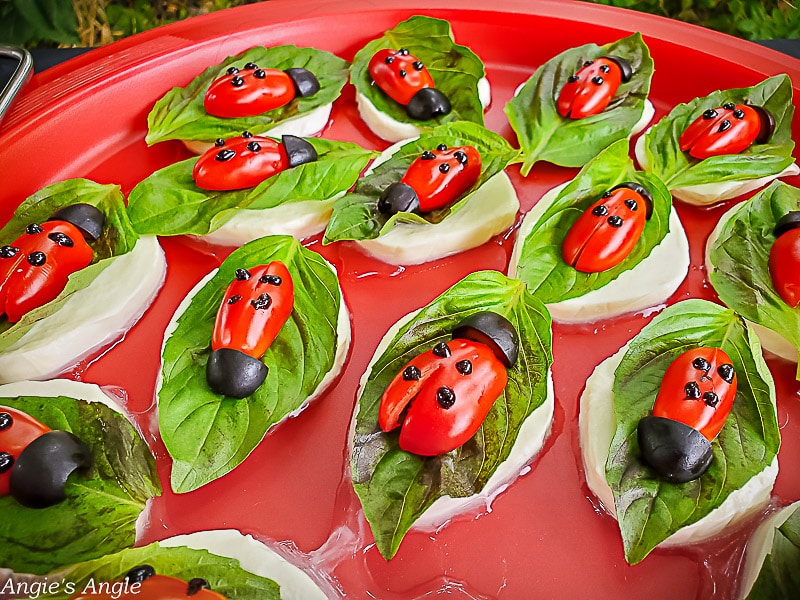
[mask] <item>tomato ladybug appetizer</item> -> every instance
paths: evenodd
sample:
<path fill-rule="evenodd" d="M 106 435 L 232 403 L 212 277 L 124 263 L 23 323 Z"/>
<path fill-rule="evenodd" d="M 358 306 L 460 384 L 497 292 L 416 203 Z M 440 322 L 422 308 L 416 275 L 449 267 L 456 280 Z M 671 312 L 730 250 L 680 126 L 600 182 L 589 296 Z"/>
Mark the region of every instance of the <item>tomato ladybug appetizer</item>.
<path fill-rule="evenodd" d="M 266 379 L 268 368 L 260 360 L 292 312 L 294 303 L 294 290 L 291 276 L 285 265 L 278 261 L 248 269 L 237 269 L 234 280 L 226 290 L 215 321 L 211 347 L 212 352 L 207 365 L 206 375 L 209 386 L 217 393 L 240 398 L 251 395 Z"/>
<path fill-rule="evenodd" d="M 117 600 L 226 600 L 226 596 L 213 591 L 207 580 L 198 577 L 187 581 L 174 577 L 156 574 L 155 569 L 149 565 L 142 565 L 131 569 L 118 585 L 110 585 L 98 591 L 88 590 L 71 596 L 70 600 L 110 599 Z"/>
<path fill-rule="evenodd" d="M 685 129 L 679 140 L 679 146 L 682 151 L 687 152 L 693 157 L 701 160 L 713 156 L 740 153 L 754 143 L 763 144 L 770 140 L 775 128 L 775 120 L 771 113 L 760 107 L 743 104 L 726 103 L 720 107 L 707 109 Z"/>
<path fill-rule="evenodd" d="M 713 450 L 711 444 L 722 428 L 732 408 L 737 389 L 736 374 L 730 357 L 719 348 L 702 347 L 684 352 L 673 361 L 665 372 L 651 415 L 642 419 L 638 426 L 638 440 L 643 459 L 660 475 L 669 481 L 682 483 L 699 478 L 708 468 L 713 458 Z"/>
<path fill-rule="evenodd" d="M 395 101 L 406 107 L 406 112 L 411 118 L 422 121 L 445 115 L 451 112 L 451 104 L 446 95 L 436 88 L 432 77 L 423 63 L 403 47 L 398 50 L 383 49 L 375 53 L 369 63 L 368 70 L 370 75 L 379 88 Z"/>
<path fill-rule="evenodd" d="M 10 495 L 21 504 L 30 508 L 44 508 L 57 504 L 66 498 L 64 487 L 70 475 L 76 470 L 87 471 L 93 464 L 92 453 L 82 440 L 67 431 L 53 431 L 26 413 L 9 407 L 0 406 L 0 496 Z"/>
<path fill-rule="evenodd" d="M 305 68 L 293 68 L 282 70 L 271 68 L 260 68 L 255 63 L 249 62 L 240 69 L 234 66 L 227 69 L 226 74 L 213 81 L 205 93 L 203 104 L 206 111 L 212 115 L 225 118 L 231 118 L 255 116 L 286 105 L 297 97 L 311 97 L 319 91 L 320 85 L 315 75 Z"/>
<path fill-rule="evenodd" d="M 614 56 L 607 56 L 592 60 L 587 60 L 579 70 L 568 78 L 566 83 L 562 88 L 556 103 L 557 112 L 563 117 L 574 119 L 579 119 L 599 114 L 606 109 L 616 93 L 621 83 L 630 81 L 633 71 L 630 63 L 625 59 Z"/>
<path fill-rule="evenodd" d="M 791 211 L 779 220 L 774 231 L 776 238 L 771 247 L 768 262 L 769 272 L 774 286 L 778 294 L 789 306 L 796 308 L 800 302 L 800 211 Z"/>
<path fill-rule="evenodd" d="M 481 158 L 479 153 L 474 147 L 466 146 L 449 148 L 444 144 L 439 144 L 434 151 L 426 151 L 413 161 L 399 182 L 389 185 L 378 200 L 378 209 L 382 214 L 392 215 L 398 212 L 426 213 L 446 207 L 453 203 L 476 183 L 481 173 Z"/>
<path fill-rule="evenodd" d="M 10 244 L 0 247 L 0 308 L 10 322 L 16 322 L 26 313 L 53 300 L 65 288 L 69 275 L 88 266 L 94 258 L 94 251 L 88 242 L 97 239 L 102 233 L 105 217 L 99 209 L 87 204 L 75 204 L 57 211 L 47 222 L 40 224 L 34 223 L 27 226 L 26 232 Z"/>
<path fill-rule="evenodd" d="M 506 370 L 516 362 L 518 350 L 517 332 L 508 320 L 495 312 L 482 312 L 469 317 L 453 330 L 453 340 L 442 342 L 413 359 L 394 377 L 381 398 L 378 419 L 381 430 L 388 432 L 400 427 L 399 445 L 402 450 L 424 456 L 434 456 L 448 452 L 462 446 L 477 432 L 495 401 L 502 394 L 508 380 Z"/>
<path fill-rule="evenodd" d="M 305 140 L 295 136 L 283 135 L 280 142 L 269 137 L 255 136 L 245 131 L 240 137 L 216 140 L 215 145 L 198 158 L 192 172 L 193 179 L 200 188 L 219 191 L 244 189 L 254 187 L 263 181 L 287 169 L 317 160 L 317 155 L 313 146 Z"/>
<path fill-rule="evenodd" d="M 562 255 L 565 262 L 580 271 L 590 273 L 601 272 L 615 267 L 629 255 L 640 239 L 646 223 L 652 213 L 653 200 L 649 192 L 642 185 L 632 182 L 627 182 L 614 187 L 586 210 L 571 227 L 562 245 Z"/>

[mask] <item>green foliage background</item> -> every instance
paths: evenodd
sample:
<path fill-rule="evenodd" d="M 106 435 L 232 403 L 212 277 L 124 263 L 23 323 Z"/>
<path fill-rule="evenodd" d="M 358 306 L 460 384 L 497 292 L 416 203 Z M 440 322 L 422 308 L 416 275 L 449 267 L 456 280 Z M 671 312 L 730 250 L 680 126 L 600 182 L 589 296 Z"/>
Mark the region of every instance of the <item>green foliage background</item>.
<path fill-rule="evenodd" d="M 98 46 L 164 24 L 238 5 L 255 3 L 263 0 L 163 0 L 157 1 L 133 0 L 0 0 L 0 41 L 32 48 L 38 46 Z M 584 0 L 596 3 L 626 8 L 664 16 L 707 27 L 746 39 L 800 38 L 800 10 L 793 0 Z"/>

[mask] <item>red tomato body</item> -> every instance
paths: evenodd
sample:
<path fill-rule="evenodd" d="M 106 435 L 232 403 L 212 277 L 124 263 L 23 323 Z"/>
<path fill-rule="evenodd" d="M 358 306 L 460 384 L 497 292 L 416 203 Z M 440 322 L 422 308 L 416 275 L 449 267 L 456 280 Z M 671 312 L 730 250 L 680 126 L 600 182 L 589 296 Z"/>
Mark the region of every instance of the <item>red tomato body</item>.
<path fill-rule="evenodd" d="M 234 67 L 228 70 L 227 74 L 220 77 L 211 83 L 204 97 L 204 107 L 209 114 L 225 118 L 231 118 L 255 116 L 285 105 L 294 99 L 296 92 L 294 84 L 290 76 L 283 71 L 276 69 L 243 68 L 238 70 Z"/>
<path fill-rule="evenodd" d="M 424 456 L 433 456 L 448 452 L 463 445 L 477 432 L 495 401 L 504 391 L 508 376 L 504 366 L 486 345 L 466 339 L 455 339 L 419 355 L 408 363 L 389 385 L 382 396 L 379 409 L 379 425 L 385 433 L 401 426 L 399 445 L 402 450 Z"/>
<path fill-rule="evenodd" d="M 629 255 L 640 239 L 649 214 L 647 191 L 636 184 L 623 184 L 608 192 L 584 212 L 571 227 L 562 245 L 562 256 L 565 262 L 579 271 L 588 273 L 601 272 L 615 267 Z"/>
<path fill-rule="evenodd" d="M 220 191 L 253 188 L 263 181 L 289 167 L 289 161 L 284 145 L 280 142 L 268 137 L 253 136 L 249 135 L 229 139 L 217 144 L 199 157 L 193 169 L 193 177 L 197 185 L 203 189 Z"/>
<path fill-rule="evenodd" d="M 690 350 L 677 357 L 670 365 L 666 371 L 654 405 L 653 416 L 667 418 L 682 423 L 699 431 L 707 440 L 712 441 L 720 432 L 732 407 L 737 389 L 737 381 L 730 357 L 721 349 L 704 347 Z"/>
<path fill-rule="evenodd" d="M 27 232 L 8 245 L 0 248 L 0 308 L 10 322 L 16 322 L 26 313 L 55 299 L 66 285 L 69 275 L 88 266 L 93 260 L 94 252 L 79 229 L 66 221 L 50 221 L 39 225 L 29 225 Z"/>
<path fill-rule="evenodd" d="M 558 113 L 563 117 L 578 119 L 598 114 L 605 110 L 621 84 L 624 76 L 622 67 L 614 60 L 605 57 L 585 62 L 582 68 L 569 78 L 561 90 L 556 105 Z"/>
<path fill-rule="evenodd" d="M 800 228 L 794 228 L 784 233 L 777 238 L 771 247 L 768 264 L 770 274 L 775 289 L 782 299 L 791 307 L 797 307 L 800 302 Z"/>
<path fill-rule="evenodd" d="M 426 152 L 413 161 L 400 181 L 413 188 L 418 198 L 421 212 L 429 212 L 449 205 L 454 202 L 476 183 L 481 173 L 481 158 L 479 153 L 474 147 L 468 146 L 449 148 L 441 144 L 436 150 Z"/>
<path fill-rule="evenodd" d="M 721 107 L 709 109 L 691 123 L 682 134 L 679 140 L 680 150 L 689 152 L 692 157 L 699 159 L 728 154 L 735 154 L 743 151 L 755 142 L 765 143 L 771 135 L 774 122 L 770 114 L 760 108 L 747 105 L 727 103 Z"/>
<path fill-rule="evenodd" d="M 206 600 L 226 600 L 226 597 L 209 589 L 190 589 L 191 583 L 173 577 L 161 575 L 153 575 L 138 584 L 132 584 L 121 581 L 107 583 L 106 590 L 101 590 L 101 582 L 95 581 L 95 587 L 99 593 L 79 593 L 71 597 L 71 600 Z"/>
<path fill-rule="evenodd" d="M 238 350 L 258 360 L 266 351 L 293 310 L 294 296 L 293 283 L 290 273 L 282 262 L 274 261 L 266 265 L 260 265 L 248 270 L 240 269 L 236 271 L 236 277 L 226 290 L 216 318 L 212 338 L 212 349 L 228 348 Z"/>
<path fill-rule="evenodd" d="M 433 78 L 420 60 L 408 53 L 406 49 L 395 50 L 389 49 L 384 49 L 377 52 L 370 61 L 368 67 L 369 73 L 380 89 L 401 105 L 407 105 L 416 92 L 424 88 L 435 88 Z"/>
<path fill-rule="evenodd" d="M 13 408 L 0 406 L 0 497 L 10 495 L 10 475 L 14 462 L 18 459 L 20 454 L 29 444 L 42 435 L 50 431 L 50 429 L 29 415 Z"/>

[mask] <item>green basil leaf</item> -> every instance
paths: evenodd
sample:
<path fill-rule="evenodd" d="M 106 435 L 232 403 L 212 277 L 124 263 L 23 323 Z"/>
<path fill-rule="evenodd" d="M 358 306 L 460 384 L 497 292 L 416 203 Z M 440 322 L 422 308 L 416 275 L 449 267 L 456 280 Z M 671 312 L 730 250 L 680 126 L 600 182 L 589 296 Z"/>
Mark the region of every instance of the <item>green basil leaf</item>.
<path fill-rule="evenodd" d="M 800 350 L 800 309 L 790 307 L 777 293 L 773 286 L 768 264 L 770 250 L 776 238 L 773 231 L 778 220 L 790 211 L 800 210 L 800 189 L 776 181 L 742 205 L 725 224 L 716 240 L 709 249 L 709 256 L 713 269 L 710 275 L 710 280 L 722 302 L 749 320 L 777 332 Z"/>
<path fill-rule="evenodd" d="M 274 425 L 303 406 L 333 367 L 338 344 L 337 325 L 342 300 L 336 274 L 325 260 L 289 236 L 273 236 L 258 239 L 243 246 L 228 257 L 217 272 L 197 293 L 186 310 L 178 319 L 176 328 L 166 341 L 163 352 L 162 385 L 158 393 L 159 428 L 166 447 L 173 459 L 171 483 L 176 494 L 191 491 L 229 472 L 243 461 Z M 295 295 L 293 312 L 262 359 L 269 369 L 269 374 L 260 388 L 248 398 L 238 399 L 215 394 L 206 383 L 206 364 L 211 352 L 211 337 L 221 297 L 234 276 L 235 270 L 267 263 L 274 260 L 282 261 L 292 275 Z"/>
<path fill-rule="evenodd" d="M 613 491 L 626 559 L 630 564 L 639 563 L 655 547 L 681 528 L 698 521 L 723 503 L 726 498 L 769 465 L 779 451 L 780 437 L 777 421 L 773 380 L 763 359 L 757 336 L 735 312 L 704 300 L 687 300 L 667 308 L 653 319 L 633 341 L 616 371 L 613 392 L 614 408 L 617 426 L 606 465 L 606 478 Z M 650 413 L 664 373 L 673 360 L 689 349 L 702 346 L 719 347 L 730 356 L 737 375 L 738 388 L 732 410 L 721 432 L 713 442 L 714 458 L 708 470 L 696 480 L 681 484 L 670 483 L 659 478 L 640 459 L 637 437 L 638 421 Z"/>
<path fill-rule="evenodd" d="M 345 240 L 360 240 L 373 239 L 389 231 L 397 222 L 428 223 L 438 223 L 457 211 L 469 201 L 471 194 L 493 176 L 500 172 L 516 158 L 517 152 L 500 136 L 479 125 L 467 122 L 455 122 L 434 129 L 413 140 L 404 143 L 390 159 L 376 167 L 373 172 L 359 179 L 354 190 L 334 202 L 332 215 L 325 233 L 323 243 Z M 475 185 L 453 205 L 427 214 L 423 217 L 412 213 L 401 212 L 389 217 L 377 210 L 377 203 L 382 193 L 389 185 L 400 180 L 412 162 L 425 151 L 433 149 L 441 143 L 451 147 L 469 145 L 475 147 L 481 155 L 481 174 Z"/>
<path fill-rule="evenodd" d="M 796 510 L 799 505 L 795 504 L 782 510 L 792 510 L 791 515 L 785 520 L 781 526 L 775 529 L 773 541 L 770 551 L 765 558 L 757 579 L 745 600 L 787 600 L 800 596 L 800 571 L 797 567 L 800 563 L 800 511 Z"/>
<path fill-rule="evenodd" d="M 0 245 L 9 244 L 22 235 L 29 224 L 46 222 L 59 208 L 79 203 L 85 203 L 97 207 L 105 214 L 106 220 L 102 237 L 90 244 L 95 252 L 93 264 L 71 275 L 65 288 L 54 300 L 26 314 L 16 323 L 11 323 L 4 319 L 0 322 L 0 352 L 13 344 L 42 319 L 56 312 L 74 293 L 87 287 L 116 257 L 131 251 L 139 238 L 128 219 L 124 199 L 119 186 L 111 184 L 100 184 L 84 179 L 73 179 L 56 183 L 46 187 L 26 199 L 16 210 L 12 218 L 0 231 Z"/>
<path fill-rule="evenodd" d="M 376 153 L 361 148 L 355 144 L 312 138 L 307 138 L 318 154 L 318 160 L 285 170 L 269 178 L 254 188 L 230 191 L 210 191 L 197 187 L 192 177 L 192 170 L 198 158 L 190 158 L 157 171 L 137 185 L 129 195 L 128 210 L 131 221 L 138 232 L 162 235 L 180 235 L 184 234 L 205 235 L 219 228 L 241 209 L 260 210 L 272 208 L 288 203 L 309 200 L 327 201 L 349 189 L 369 161 Z"/>
<path fill-rule="evenodd" d="M 135 524 L 148 499 L 161 493 L 154 460 L 144 440 L 124 416 L 101 403 L 84 401 L 66 397 L 24 397 L 0 398 L 0 404 L 23 411 L 52 429 L 72 432 L 90 448 L 94 457 L 94 466 L 86 473 L 72 473 L 65 487 L 66 499 L 59 504 L 42 509 L 25 508 L 9 496 L 0 498 L 0 509 L 4 517 L 0 522 L 0 564 L 17 572 L 43 574 L 52 569 L 78 561 L 92 559 L 133 545 L 135 538 Z"/>
<path fill-rule="evenodd" d="M 679 104 L 644 135 L 647 171 L 658 175 L 671 190 L 684 187 L 725 181 L 753 179 L 777 174 L 794 162 L 792 155 L 794 144 L 791 135 L 791 126 L 793 111 L 791 81 L 787 75 L 781 74 L 767 79 L 753 87 L 716 91 L 703 98 L 697 98 L 686 104 Z M 707 109 L 721 106 L 726 102 L 749 104 L 762 107 L 771 113 L 775 119 L 775 131 L 767 144 L 754 144 L 740 153 L 712 157 L 702 160 L 693 158 L 679 149 L 679 138 L 686 128 Z"/>
<path fill-rule="evenodd" d="M 623 272 L 635 267 L 663 240 L 668 231 L 671 208 L 671 197 L 665 186 L 657 177 L 636 170 L 628 155 L 628 144 L 625 139 L 615 142 L 586 165 L 570 183 L 562 190 L 537 221 L 530 233 L 522 242 L 516 275 L 527 284 L 532 293 L 546 304 L 584 295 L 611 282 Z M 618 184 L 629 181 L 643 185 L 653 196 L 653 212 L 646 225 L 639 241 L 629 256 L 612 269 L 596 273 L 582 273 L 563 261 L 561 250 L 564 239 L 575 221 L 606 192 Z"/>
<path fill-rule="evenodd" d="M 648 48 L 638 32 L 630 36 L 603 46 L 589 44 L 565 51 L 548 61 L 537 70 L 505 107 L 505 112 L 518 138 L 524 160 L 521 172 L 526 176 L 537 161 L 544 160 L 560 166 L 580 167 L 613 142 L 630 137 L 633 128 L 642 117 L 654 69 Z M 583 66 L 583 62 L 610 55 L 621 57 L 630 63 L 634 73 L 629 81 L 622 83 L 608 107 L 599 114 L 580 119 L 565 118 L 557 113 L 556 101 L 568 78 Z"/>
<path fill-rule="evenodd" d="M 351 69 L 350 80 L 358 92 L 366 97 L 379 111 L 400 122 L 412 124 L 423 129 L 441 124 L 462 120 L 483 124 L 483 109 L 478 94 L 478 81 L 485 76 L 482 62 L 468 47 L 457 45 L 454 41 L 450 24 L 446 21 L 424 16 L 413 16 L 369 43 L 355 55 Z M 424 123 L 408 116 L 404 107 L 390 98 L 374 83 L 368 69 L 369 62 L 377 51 L 388 48 L 396 50 L 402 48 L 408 49 L 410 54 L 421 60 L 432 76 L 436 88 L 445 94 L 451 103 L 451 112 Z"/>
<path fill-rule="evenodd" d="M 469 275 L 427 305 L 399 330 L 383 353 L 372 366 L 358 402 L 351 459 L 352 479 L 381 554 L 388 559 L 394 556 L 405 534 L 419 517 L 439 496 L 466 497 L 480 492 L 496 469 L 509 455 L 522 423 L 546 400 L 548 372 L 552 362 L 550 317 L 544 306 L 527 292 L 523 284 L 494 271 L 479 271 Z M 449 340 L 453 328 L 470 315 L 486 309 L 502 314 L 517 328 L 520 341 L 519 359 L 508 372 L 509 380 L 504 393 L 498 398 L 478 433 L 462 447 L 443 455 L 427 458 L 402 451 L 398 444 L 398 432 L 383 433 L 378 424 L 378 413 L 381 395 L 395 374 L 412 358 L 441 342 Z"/>
<path fill-rule="evenodd" d="M 98 590 L 103 582 L 121 581 L 131 569 L 144 565 L 152 566 L 157 574 L 179 578 L 187 582 L 199 576 L 208 581 L 212 590 L 231 600 L 280 600 L 280 588 L 273 580 L 255 575 L 241 568 L 238 560 L 216 555 L 204 550 L 197 550 L 186 547 L 162 547 L 157 542 L 147 546 L 129 549 L 91 561 L 73 565 L 49 575 L 50 581 L 64 581 L 55 595 L 46 595 L 49 600 L 66 600 L 76 592 L 90 592 Z"/>
<path fill-rule="evenodd" d="M 148 145 L 169 139 L 211 141 L 219 138 L 225 139 L 239 135 L 245 130 L 260 135 L 289 119 L 301 116 L 334 101 L 340 95 L 348 76 L 348 63 L 329 52 L 308 48 L 286 45 L 269 48 L 255 47 L 235 56 L 229 57 L 219 65 L 208 68 L 183 88 L 173 88 L 155 104 L 148 117 L 148 132 L 145 139 Z M 253 62 L 264 68 L 273 68 L 283 70 L 290 68 L 304 68 L 314 73 L 320 83 L 320 90 L 312 96 L 296 98 L 284 106 L 252 117 L 224 118 L 208 114 L 205 110 L 203 102 L 206 91 L 213 81 L 224 74 L 230 66 L 241 68 L 248 62 Z"/>

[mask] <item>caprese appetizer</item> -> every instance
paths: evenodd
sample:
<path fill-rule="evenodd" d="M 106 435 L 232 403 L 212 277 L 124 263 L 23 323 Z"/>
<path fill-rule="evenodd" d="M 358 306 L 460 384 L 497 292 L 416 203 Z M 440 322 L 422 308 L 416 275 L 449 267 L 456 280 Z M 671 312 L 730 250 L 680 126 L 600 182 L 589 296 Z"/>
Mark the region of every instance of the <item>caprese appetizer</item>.
<path fill-rule="evenodd" d="M 546 304 L 554 320 L 561 322 L 589 322 L 658 305 L 671 296 L 686 276 L 689 266 L 688 240 L 664 184 L 655 176 L 635 170 L 629 157 L 627 140 L 616 141 L 586 165 L 573 180 L 546 193 L 525 216 L 519 229 L 509 266 L 509 276 L 519 278 L 526 283 L 534 295 Z"/>
<path fill-rule="evenodd" d="M 133 229 L 127 215 L 123 197 L 117 185 L 103 185 L 84 179 L 74 179 L 53 184 L 41 190 L 23 202 L 0 233 L 0 383 L 29 379 L 44 379 L 63 372 L 82 359 L 116 339 L 138 320 L 156 295 L 165 277 L 166 261 L 155 236 L 139 236 Z"/>
<path fill-rule="evenodd" d="M 550 430 L 555 405 L 550 372 L 552 361 L 550 319 L 545 307 L 528 293 L 523 284 L 494 271 L 478 271 L 467 276 L 427 305 L 396 322 L 382 338 L 360 382 L 349 438 L 350 474 L 381 555 L 388 560 L 394 556 L 409 528 L 435 530 L 461 512 L 488 506 L 496 495 L 515 479 L 540 450 Z M 443 467 L 453 472 L 452 477 L 442 478 L 438 474 Z M 477 463 L 469 458 L 479 455 L 485 458 Z"/>
<path fill-rule="evenodd" d="M 502 137 L 474 123 L 458 122 L 445 125 L 425 133 L 416 139 L 395 144 L 376 159 L 351 192 L 336 200 L 323 242 L 351 240 L 372 256 L 387 263 L 405 265 L 423 263 L 479 246 L 512 225 L 519 209 L 519 201 L 507 175 L 503 171 L 518 155 Z"/>
<path fill-rule="evenodd" d="M 465 120 L 482 125 L 484 109 L 490 104 L 490 89 L 482 61 L 468 48 L 455 43 L 450 24 L 446 21 L 425 16 L 413 16 L 369 43 L 356 53 L 351 68 L 350 80 L 356 88 L 359 114 L 372 132 L 382 139 L 392 142 L 417 137 L 423 132 L 442 124 L 460 120 Z"/>
<path fill-rule="evenodd" d="M 604 46 L 589 44 L 565 51 L 545 63 L 520 87 L 504 109 L 520 145 L 523 161 L 521 173 L 527 175 L 535 163 L 541 160 L 562 166 L 581 167 L 616 140 L 627 139 L 645 128 L 654 115 L 654 108 L 648 98 L 654 67 L 649 51 L 640 34 L 635 34 Z"/>
<path fill-rule="evenodd" d="M 637 140 L 635 147 L 636 158 L 643 169 L 661 178 L 675 198 L 696 205 L 709 205 L 759 189 L 777 178 L 800 173 L 792 155 L 794 144 L 791 133 L 791 124 L 793 112 L 791 81 L 787 75 L 775 75 L 752 87 L 716 91 L 708 95 L 677 106 Z"/>
<path fill-rule="evenodd" d="M 171 485 L 176 494 L 191 491 L 224 475 L 240 464 L 273 426 L 300 412 L 330 385 L 343 366 L 350 340 L 349 314 L 343 300 L 335 269 L 317 254 L 302 247 L 293 237 L 272 235 L 247 244 L 232 253 L 221 266 L 199 282 L 178 307 L 164 334 L 161 373 L 156 387 L 159 431 L 172 460 Z"/>
<path fill-rule="evenodd" d="M 628 564 L 637 564 L 655 548 L 689 544 L 712 538 L 767 505 L 778 472 L 777 454 L 780 443 L 774 385 L 754 332 L 736 312 L 704 300 L 686 300 L 671 306 L 655 317 L 635 338 L 593 370 L 580 399 L 579 429 L 584 468 L 589 488 L 618 523 Z"/>
<path fill-rule="evenodd" d="M 70 380 L 55 379 L 43 382 L 23 381 L 0 386 L 0 506 L 5 516 L 0 533 L 0 564 L 16 572 L 41 575 L 74 562 L 92 559 L 130 547 L 135 542 L 137 522 L 146 512 L 147 502 L 161 492 L 153 456 L 141 435 L 121 412 L 115 401 L 97 386 Z M 95 519 L 86 515 L 103 515 Z"/>
<path fill-rule="evenodd" d="M 721 301 L 750 321 L 760 338 L 764 349 L 790 361 L 797 362 L 800 345 L 800 296 L 800 228 L 800 190 L 782 182 L 776 181 L 744 203 L 738 204 L 722 215 L 708 239 L 706 250 L 706 265 L 710 280 Z"/>
<path fill-rule="evenodd" d="M 187 159 L 157 171 L 138 184 L 128 196 L 128 215 L 137 232 L 164 236 L 181 235 L 198 236 L 208 242 L 222 245 L 239 246 L 254 239 L 269 235 L 291 235 L 300 239 L 319 233 L 327 224 L 335 200 L 351 187 L 375 153 L 350 143 L 285 135 L 280 138 L 259 136 L 247 131 L 227 139 L 220 139 L 200 157 Z"/>
<path fill-rule="evenodd" d="M 333 102 L 339 96 L 348 76 L 348 63 L 328 52 L 289 45 L 270 47 L 255 47 L 235 56 L 228 57 L 220 64 L 208 68 L 184 87 L 174 87 L 158 100 L 148 116 L 148 132 L 145 139 L 148 145 L 167 140 L 182 140 L 192 152 L 199 154 L 213 146 L 215 140 L 231 138 L 246 130 L 258 135 L 268 133 L 275 137 L 287 134 L 298 136 L 311 136 L 322 130 L 328 122 Z"/>

